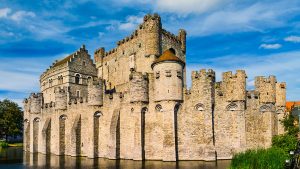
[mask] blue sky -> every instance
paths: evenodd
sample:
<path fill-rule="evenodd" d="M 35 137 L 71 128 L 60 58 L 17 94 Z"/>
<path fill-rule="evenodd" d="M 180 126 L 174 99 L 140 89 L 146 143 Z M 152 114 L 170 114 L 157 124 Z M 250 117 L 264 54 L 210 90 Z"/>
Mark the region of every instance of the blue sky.
<path fill-rule="evenodd" d="M 213 68 L 217 73 L 217 80 L 221 80 L 221 73 L 227 71 L 234 71 L 238 69 L 245 69 L 248 76 L 248 89 L 254 89 L 254 76 L 261 76 L 276 75 L 278 81 L 287 81 L 287 100 L 300 100 L 300 80 L 299 76 L 300 68 L 300 0 L 175 0 L 113 0 L 109 1 L 91 0 L 48 1 L 44 0 L 34 1 L 23 1 L 19 0 L 7 1 L 0 0 L 0 99 L 9 98 L 19 103 L 33 91 L 39 91 L 39 76 L 54 60 L 59 59 L 77 50 L 84 43 L 92 56 L 96 48 L 104 46 L 108 50 L 115 46 L 116 42 L 133 31 L 138 24 L 142 22 L 143 16 L 148 13 L 157 13 L 161 15 L 164 28 L 176 34 L 179 28 L 187 29 L 187 69 L 189 78 L 191 70 L 195 70 Z"/>

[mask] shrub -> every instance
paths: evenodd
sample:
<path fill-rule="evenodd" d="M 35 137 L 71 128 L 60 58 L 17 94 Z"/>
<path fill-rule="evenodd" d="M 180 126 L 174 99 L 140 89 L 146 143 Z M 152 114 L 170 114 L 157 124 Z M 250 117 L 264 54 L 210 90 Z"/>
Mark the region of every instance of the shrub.
<path fill-rule="evenodd" d="M 281 149 L 277 148 L 273 147 L 275 148 L 264 149 L 252 150 L 247 150 L 246 152 L 237 154 L 232 158 L 230 169 L 279 169 L 284 168 L 285 161 L 288 157 L 288 155 Z"/>
<path fill-rule="evenodd" d="M 0 141 L 0 147 L 4 148 L 8 147 L 8 143 L 3 141 Z"/>
<path fill-rule="evenodd" d="M 286 134 L 275 136 L 272 138 L 272 146 L 278 148 L 282 149 L 287 154 L 290 152 L 288 151 L 294 150 L 296 149 L 297 143 L 297 138 L 295 136 L 291 135 L 290 135 L 286 133 Z"/>

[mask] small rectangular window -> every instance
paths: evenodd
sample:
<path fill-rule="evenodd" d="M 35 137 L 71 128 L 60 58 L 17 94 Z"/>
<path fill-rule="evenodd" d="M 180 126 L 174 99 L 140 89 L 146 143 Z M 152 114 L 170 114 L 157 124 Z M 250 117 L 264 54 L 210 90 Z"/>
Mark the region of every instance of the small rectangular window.
<path fill-rule="evenodd" d="M 155 73 L 155 76 L 157 80 L 160 76 L 160 72 L 159 71 Z"/>
<path fill-rule="evenodd" d="M 166 77 L 171 77 L 171 70 L 167 70 L 165 71 Z"/>
<path fill-rule="evenodd" d="M 177 71 L 177 76 L 178 78 L 182 78 L 182 72 L 181 71 Z"/>
<path fill-rule="evenodd" d="M 78 91 L 80 90 L 76 91 L 76 95 L 79 99 L 80 95 L 80 91 Z"/>

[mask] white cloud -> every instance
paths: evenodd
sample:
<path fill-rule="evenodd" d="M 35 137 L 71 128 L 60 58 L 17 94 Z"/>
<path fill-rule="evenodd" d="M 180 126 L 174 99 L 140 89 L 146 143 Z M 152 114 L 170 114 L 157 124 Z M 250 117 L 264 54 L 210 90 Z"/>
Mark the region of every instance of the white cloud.
<path fill-rule="evenodd" d="M 285 26 L 289 23 L 287 18 L 291 18 L 300 11 L 299 1 L 292 0 L 287 2 L 288 1 L 281 1 L 270 3 L 263 1 L 254 1 L 246 5 L 239 1 L 227 0 L 231 2 L 222 5 L 213 10 L 208 11 L 200 14 L 195 12 L 189 15 L 183 17 L 179 16 L 182 14 L 175 11 L 171 16 L 163 16 L 168 18 L 164 20 L 166 21 L 165 26 L 175 32 L 177 28 L 181 27 L 187 30 L 189 36 L 204 36 L 214 34 L 228 34 L 240 32 L 263 32 L 267 29 L 272 28 L 276 28 Z M 177 16 L 175 19 L 171 19 L 175 17 L 173 16 Z M 189 1 L 187 0 L 187 4 Z M 161 11 L 162 13 L 165 11 Z"/>
<path fill-rule="evenodd" d="M 154 5 L 156 9 L 157 10 L 163 12 L 168 12 L 177 13 L 183 15 L 193 13 L 203 13 L 208 11 L 228 2 L 228 0 L 175 0 L 177 1 L 171 0 L 156 0 Z"/>
<path fill-rule="evenodd" d="M 11 11 L 11 9 L 9 8 L 4 8 L 0 9 L 0 18 L 3 18 L 1 17 L 6 18 Z"/>
<path fill-rule="evenodd" d="M 260 48 L 267 49 L 278 49 L 282 47 L 282 45 L 277 43 L 278 44 L 262 44 L 258 47 Z"/>
<path fill-rule="evenodd" d="M 34 17 L 36 16 L 35 13 L 34 13 L 30 11 L 18 11 L 16 12 L 10 16 L 11 19 L 15 21 L 19 21 L 27 17 Z"/>
<path fill-rule="evenodd" d="M 134 30 L 137 26 L 139 24 L 143 22 L 143 16 L 129 16 L 126 18 L 126 22 L 122 23 L 120 23 L 119 28 L 121 30 L 130 31 Z"/>
<path fill-rule="evenodd" d="M 300 36 L 289 36 L 283 39 L 285 40 L 285 41 L 299 43 L 300 41 Z"/>

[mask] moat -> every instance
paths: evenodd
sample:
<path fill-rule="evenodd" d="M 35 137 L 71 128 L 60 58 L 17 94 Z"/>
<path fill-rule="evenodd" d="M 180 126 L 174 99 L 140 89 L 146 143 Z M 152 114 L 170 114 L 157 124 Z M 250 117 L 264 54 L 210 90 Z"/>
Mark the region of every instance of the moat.
<path fill-rule="evenodd" d="M 67 156 L 46 155 L 38 153 L 33 154 L 28 152 L 23 151 L 22 147 L 12 147 L 10 148 L 0 149 L 0 169 L 5 168 L 13 169 L 30 168 L 62 168 L 79 168 L 85 169 L 94 168 L 102 168 L 115 169 L 113 168 L 122 169 L 120 168 L 129 169 L 162 169 L 160 168 L 169 169 L 192 169 L 196 168 L 207 169 L 224 169 L 228 168 L 230 164 L 230 160 L 224 160 L 216 162 L 190 161 L 171 162 L 153 161 L 145 161 L 145 162 L 129 160 L 112 160 L 101 158 L 91 159 L 84 157 L 79 157 L 79 158 Z"/>

